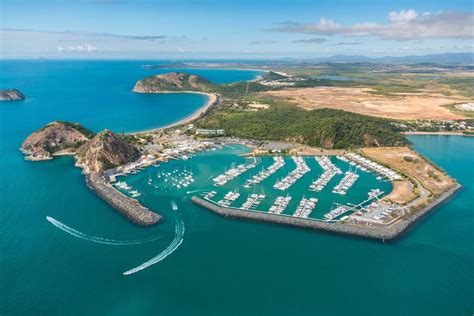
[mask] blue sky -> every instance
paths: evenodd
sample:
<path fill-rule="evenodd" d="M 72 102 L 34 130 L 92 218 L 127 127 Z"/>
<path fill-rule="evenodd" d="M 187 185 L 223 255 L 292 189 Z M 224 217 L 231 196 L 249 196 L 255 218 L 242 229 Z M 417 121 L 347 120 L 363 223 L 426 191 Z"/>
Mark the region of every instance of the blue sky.
<path fill-rule="evenodd" d="M 342 54 L 352 54 L 373 56 L 425 54 L 451 52 L 473 52 L 473 1 L 393 1 L 375 0 L 355 1 L 252 0 L 231 1 L 201 0 L 48 0 L 1 0 L 0 45 L 0 57 L 58 57 L 71 58 L 78 57 L 107 58 L 218 57 L 222 58 L 245 57 L 312 57 Z"/>

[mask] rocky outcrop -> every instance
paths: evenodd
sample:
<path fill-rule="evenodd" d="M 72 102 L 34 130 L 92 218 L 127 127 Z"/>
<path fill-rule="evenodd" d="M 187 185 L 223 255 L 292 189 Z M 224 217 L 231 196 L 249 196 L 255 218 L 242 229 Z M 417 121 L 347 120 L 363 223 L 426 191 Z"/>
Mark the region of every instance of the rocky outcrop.
<path fill-rule="evenodd" d="M 147 93 L 151 93 L 171 91 L 192 91 L 197 90 L 201 91 L 210 89 L 214 84 L 206 79 L 199 76 L 176 72 L 170 73 L 153 76 L 148 77 L 142 80 L 137 81 L 133 89 L 134 92 Z"/>
<path fill-rule="evenodd" d="M 139 158 L 140 154 L 137 148 L 136 148 L 121 138 L 110 130 L 104 130 L 96 135 L 89 141 L 83 145 L 77 150 L 76 159 L 76 165 L 82 167 L 85 173 L 101 172 L 133 161 Z"/>
<path fill-rule="evenodd" d="M 25 98 L 25 96 L 19 90 L 15 89 L 7 89 L 5 90 L 0 90 L 0 101 L 17 101 L 24 100 Z"/>
<path fill-rule="evenodd" d="M 34 132 L 28 136 L 21 146 L 21 151 L 26 155 L 26 159 L 31 160 L 47 160 L 52 159 L 53 154 L 65 151 L 74 154 L 75 150 L 88 141 L 92 133 L 81 126 L 80 124 L 56 121 L 48 124 L 39 130 Z"/>

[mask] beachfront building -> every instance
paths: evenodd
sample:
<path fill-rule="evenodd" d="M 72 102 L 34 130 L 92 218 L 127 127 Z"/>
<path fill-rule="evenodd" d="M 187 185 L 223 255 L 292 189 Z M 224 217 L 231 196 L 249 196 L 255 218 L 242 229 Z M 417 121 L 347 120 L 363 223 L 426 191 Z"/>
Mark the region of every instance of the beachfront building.
<path fill-rule="evenodd" d="M 196 129 L 196 132 L 194 132 L 198 135 L 215 136 L 224 136 L 225 134 L 225 130 L 221 129 Z"/>

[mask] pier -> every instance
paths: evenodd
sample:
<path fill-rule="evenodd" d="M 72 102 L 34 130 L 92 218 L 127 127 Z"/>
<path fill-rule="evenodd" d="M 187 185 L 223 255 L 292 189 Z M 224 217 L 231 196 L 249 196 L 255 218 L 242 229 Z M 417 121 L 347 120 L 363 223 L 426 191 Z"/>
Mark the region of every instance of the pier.
<path fill-rule="evenodd" d="M 308 218 L 311 213 L 316 206 L 318 199 L 316 198 L 310 198 L 308 199 L 303 197 L 293 215 L 294 217 L 307 218 Z"/>
<path fill-rule="evenodd" d="M 276 198 L 273 204 L 270 208 L 268 212 L 270 213 L 277 214 L 281 214 L 286 208 L 290 202 L 292 198 L 292 197 L 288 195 L 289 196 L 280 196 Z"/>
<path fill-rule="evenodd" d="M 299 180 L 303 176 L 310 171 L 310 169 L 307 165 L 303 157 L 299 156 L 293 156 L 292 158 L 296 165 L 296 168 L 292 171 L 284 178 L 278 181 L 274 184 L 273 188 L 284 191 L 285 190 L 286 190 Z"/>
<path fill-rule="evenodd" d="M 258 184 L 273 174 L 279 169 L 285 165 L 285 163 L 283 157 L 279 156 L 274 156 L 274 163 L 266 169 L 259 172 L 259 174 L 255 175 L 250 179 L 246 180 L 246 183 L 242 186 L 246 188 L 250 188 L 253 185 Z"/>
<path fill-rule="evenodd" d="M 85 175 L 87 184 L 93 191 L 110 205 L 126 216 L 128 218 L 135 223 L 142 226 L 149 226 L 157 223 L 162 220 L 162 216 L 145 207 L 137 200 L 126 196 L 118 191 L 109 183 L 104 180 L 102 174 L 95 173 L 91 173 Z"/>
<path fill-rule="evenodd" d="M 329 157 L 325 156 L 320 156 L 322 157 L 315 156 L 315 158 L 318 163 L 324 171 L 318 179 L 313 182 L 310 186 L 309 190 L 311 191 L 318 192 L 322 191 L 332 178 L 337 174 L 342 174 L 342 171 L 332 163 Z"/>
<path fill-rule="evenodd" d="M 241 207 L 242 209 L 246 209 L 246 210 L 250 209 L 254 209 L 256 207 L 264 200 L 265 196 L 264 194 L 259 194 L 253 193 L 255 194 L 251 194 Z"/>
<path fill-rule="evenodd" d="M 332 193 L 340 194 L 341 195 L 345 195 L 347 192 L 354 184 L 359 177 L 360 176 L 356 174 L 348 171 L 345 175 L 340 181 L 333 189 Z"/>
<path fill-rule="evenodd" d="M 349 162 L 352 165 L 357 167 L 363 171 L 369 170 L 374 172 L 378 174 L 382 177 L 387 179 L 391 181 L 398 180 L 402 180 L 402 176 L 390 169 L 375 162 L 361 156 L 355 153 L 349 153 L 344 156 L 338 156 L 337 158 L 343 161 Z"/>
<path fill-rule="evenodd" d="M 255 167 L 257 164 L 256 158 L 254 156 L 254 160 L 252 163 L 246 164 L 241 164 L 235 167 L 234 166 L 223 174 L 217 176 L 217 177 L 213 178 L 214 184 L 214 186 L 221 186 L 232 180 L 237 177 L 251 169 Z"/>

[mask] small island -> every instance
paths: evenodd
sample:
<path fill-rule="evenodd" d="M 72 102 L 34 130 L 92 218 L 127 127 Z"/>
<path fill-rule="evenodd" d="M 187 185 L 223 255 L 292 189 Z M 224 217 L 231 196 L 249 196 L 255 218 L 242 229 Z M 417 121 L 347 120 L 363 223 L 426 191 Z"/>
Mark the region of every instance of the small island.
<path fill-rule="evenodd" d="M 0 101 L 20 101 L 25 99 L 25 97 L 23 93 L 16 89 L 7 89 L 3 90 L 0 90 Z"/>

